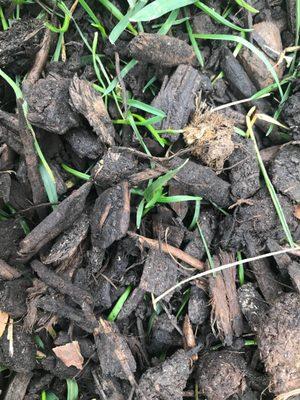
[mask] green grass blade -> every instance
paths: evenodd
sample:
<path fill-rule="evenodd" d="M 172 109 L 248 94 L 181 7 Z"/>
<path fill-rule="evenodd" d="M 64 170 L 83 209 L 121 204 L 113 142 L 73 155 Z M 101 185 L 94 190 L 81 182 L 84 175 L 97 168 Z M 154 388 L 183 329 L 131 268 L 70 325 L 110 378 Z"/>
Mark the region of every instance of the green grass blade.
<path fill-rule="evenodd" d="M 137 60 L 132 59 L 131 61 L 127 63 L 125 67 L 121 70 L 120 75 L 123 79 L 127 74 L 138 62 Z M 112 92 L 116 87 L 118 83 L 119 82 L 117 77 L 113 79 L 103 94 L 103 96 L 106 96 Z"/>
<path fill-rule="evenodd" d="M 120 11 L 113 3 L 108 0 L 98 0 L 114 17 L 120 21 L 124 18 L 124 16 Z M 138 33 L 136 29 L 129 23 L 128 25 L 128 29 L 135 35 L 139 34 Z"/>
<path fill-rule="evenodd" d="M 78 394 L 79 392 L 78 385 L 75 379 L 66 379 L 67 385 L 67 400 L 78 400 Z"/>
<path fill-rule="evenodd" d="M 105 39 L 107 36 L 106 32 L 104 27 L 93 11 L 86 2 L 85 0 L 79 0 L 79 2 L 82 7 L 86 12 L 89 16 L 93 22 L 93 26 L 99 29 L 101 33 L 103 39 Z"/>
<path fill-rule="evenodd" d="M 192 290 L 188 289 L 184 292 L 184 293 L 183 297 L 182 302 L 176 314 L 176 319 L 178 319 L 181 315 L 183 312 L 184 308 L 188 302 L 188 301 L 190 297 L 190 291 Z"/>
<path fill-rule="evenodd" d="M 228 27 L 234 30 L 236 30 L 240 32 L 248 32 L 252 31 L 252 29 L 248 29 L 242 28 L 232 23 L 225 18 L 221 15 L 216 12 L 216 11 L 200 1 L 196 1 L 195 6 L 202 10 L 203 12 L 219 23 Z"/>
<path fill-rule="evenodd" d="M 195 203 L 195 208 L 193 218 L 190 225 L 188 229 L 190 230 L 194 228 L 196 226 L 197 222 L 198 221 L 200 216 L 201 202 L 200 200 L 196 200 Z"/>
<path fill-rule="evenodd" d="M 138 230 L 140 228 L 143 215 L 145 206 L 145 199 L 142 199 L 138 206 L 137 210 L 136 219 L 136 224 Z"/>
<path fill-rule="evenodd" d="M 137 13 L 131 18 L 131 21 L 139 22 L 146 21 L 150 21 L 158 18 L 170 12 L 179 8 L 193 4 L 196 0 L 155 0 Z"/>
<path fill-rule="evenodd" d="M 201 201 L 202 199 L 202 198 L 198 196 L 182 195 L 176 195 L 174 196 L 161 196 L 158 200 L 159 203 L 174 203 L 188 201 Z"/>
<path fill-rule="evenodd" d="M 166 140 L 160 137 L 160 136 L 157 131 L 151 124 L 147 123 L 146 124 L 146 119 L 141 116 L 137 114 L 131 114 L 142 123 L 146 125 L 143 125 L 148 129 L 153 136 L 156 141 L 163 147 L 165 146 Z"/>
<path fill-rule="evenodd" d="M 249 4 L 244 0 L 235 0 L 236 3 L 240 6 L 244 8 L 248 11 L 252 13 L 258 13 L 259 11 Z"/>
<path fill-rule="evenodd" d="M 161 35 L 166 35 L 169 31 L 175 22 L 177 18 L 179 11 L 178 9 L 174 9 L 169 15 L 166 20 L 162 25 L 158 31 L 157 33 Z"/>
<path fill-rule="evenodd" d="M 145 103 L 138 100 L 132 99 L 128 99 L 128 106 L 137 108 L 146 112 L 154 115 L 159 116 L 162 118 L 166 117 L 166 116 L 165 112 L 157 108 Z"/>
<path fill-rule="evenodd" d="M 73 175 L 76 176 L 76 177 L 87 181 L 91 179 L 91 176 L 87 174 L 76 170 L 63 163 L 61 165 L 64 170 Z"/>
<path fill-rule="evenodd" d="M 48 198 L 51 203 L 58 203 L 58 196 L 57 194 L 55 181 L 52 179 L 45 167 L 42 163 L 40 163 L 39 168 L 40 173 Z M 55 208 L 55 205 L 51 207 Z"/>
<path fill-rule="evenodd" d="M 210 252 L 209 248 L 207 244 L 207 242 L 201 228 L 199 222 L 197 222 L 197 225 L 200 237 L 203 243 L 208 260 L 211 269 L 215 268 L 214 267 L 214 262 Z"/>
<path fill-rule="evenodd" d="M 118 23 L 113 29 L 109 35 L 109 39 L 112 44 L 114 44 L 126 28 L 128 26 L 130 18 L 136 13 L 139 11 L 147 4 L 148 0 L 140 0 L 133 8 L 129 8 L 128 12 L 126 14 Z"/>
<path fill-rule="evenodd" d="M 2 6 L 0 6 L 0 17 L 3 31 L 7 30 L 9 27 L 9 26 L 5 18 L 3 11 Z"/>
<path fill-rule="evenodd" d="M 186 22 L 186 26 L 190 41 L 195 53 L 199 63 L 202 68 L 204 67 L 204 60 L 200 50 L 197 42 L 193 35 L 193 33 L 191 25 L 188 19 Z M 187 17 L 187 11 L 185 7 L 184 12 Z"/>
<path fill-rule="evenodd" d="M 110 321 L 115 321 L 123 306 L 125 302 L 129 296 L 132 290 L 132 286 L 128 286 L 121 296 L 120 297 L 111 311 L 108 316 L 107 320 Z"/>
<path fill-rule="evenodd" d="M 183 164 L 173 170 L 170 171 L 164 175 L 158 178 L 144 191 L 144 195 L 147 201 L 150 202 L 152 198 L 157 191 L 165 186 L 169 180 L 170 180 L 178 173 L 180 169 L 184 167 L 184 165 L 188 162 L 188 158 Z"/>
<path fill-rule="evenodd" d="M 274 79 L 276 83 L 281 97 L 283 97 L 283 93 L 277 74 L 272 65 L 265 55 L 257 48 L 251 43 L 245 39 L 241 37 L 233 35 L 213 34 L 193 34 L 196 39 L 212 40 L 233 41 L 239 43 L 240 43 L 246 47 L 250 50 L 261 59 Z"/>
<path fill-rule="evenodd" d="M 238 274 L 239 282 L 241 286 L 245 283 L 245 275 L 244 266 L 241 262 L 238 267 Z M 238 261 L 242 261 L 242 256 L 240 251 L 237 251 L 237 257 Z"/>

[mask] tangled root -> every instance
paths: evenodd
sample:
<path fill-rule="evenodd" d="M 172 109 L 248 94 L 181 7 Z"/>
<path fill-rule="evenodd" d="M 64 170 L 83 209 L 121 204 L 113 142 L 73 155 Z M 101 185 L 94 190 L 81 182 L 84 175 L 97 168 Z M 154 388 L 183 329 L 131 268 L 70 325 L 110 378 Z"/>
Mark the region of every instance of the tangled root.
<path fill-rule="evenodd" d="M 196 102 L 196 111 L 190 124 L 185 128 L 183 136 L 185 141 L 188 146 L 191 146 L 192 154 L 201 160 L 205 164 L 218 172 L 221 172 L 223 168 L 225 160 L 230 156 L 234 149 L 234 144 L 231 137 L 234 129 L 234 121 L 223 114 L 218 112 L 213 112 L 204 101 L 203 103 L 199 97 Z"/>

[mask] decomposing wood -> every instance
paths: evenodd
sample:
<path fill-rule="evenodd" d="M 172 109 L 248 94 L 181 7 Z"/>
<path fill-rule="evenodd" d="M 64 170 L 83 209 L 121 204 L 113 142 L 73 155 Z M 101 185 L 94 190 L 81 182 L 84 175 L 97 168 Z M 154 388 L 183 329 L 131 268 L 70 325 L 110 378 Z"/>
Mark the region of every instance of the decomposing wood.
<path fill-rule="evenodd" d="M 0 259 L 0 279 L 7 280 L 12 280 L 20 277 L 21 275 L 21 273 L 15 268 L 6 263 L 4 260 Z"/>
<path fill-rule="evenodd" d="M 44 264 L 50 264 L 56 262 L 60 262 L 67 259 L 71 259 L 74 255 L 82 242 L 86 238 L 89 227 L 89 217 L 85 213 L 77 219 L 72 226 L 63 233 L 56 241 L 52 247 L 47 257 L 43 258 L 42 260 Z"/>
<path fill-rule="evenodd" d="M 114 145 L 115 139 L 115 131 L 109 115 L 104 104 L 102 97 L 92 86 L 90 83 L 84 80 L 80 79 L 75 74 L 70 86 L 69 91 L 72 103 L 77 112 L 83 114 L 98 136 L 101 142 L 109 146 Z"/>
<path fill-rule="evenodd" d="M 129 236 L 135 239 L 137 239 L 140 244 L 152 249 L 160 250 L 167 254 L 171 254 L 174 257 L 180 260 L 197 269 L 202 270 L 204 269 L 205 264 L 201 261 L 194 257 L 175 247 L 159 241 L 155 239 L 151 239 L 137 234 L 133 232 L 128 232 Z"/>
<path fill-rule="evenodd" d="M 66 304 L 61 301 L 53 299 L 51 296 L 44 296 L 37 301 L 37 307 L 38 307 L 52 314 L 55 314 L 60 317 L 69 319 L 78 325 L 80 328 L 89 333 L 93 333 L 94 329 L 98 327 L 98 324 L 94 324 L 87 320 L 84 313 L 80 310 L 78 310 Z"/>
<path fill-rule="evenodd" d="M 269 307 L 262 297 L 255 288 L 251 282 L 247 284 L 243 285 L 239 288 L 238 293 L 238 297 L 239 303 L 241 307 L 242 312 L 250 326 L 253 331 L 256 332 L 261 322 Z"/>
<path fill-rule="evenodd" d="M 134 374 L 136 367 L 135 361 L 124 338 L 120 334 L 116 326 L 100 317 L 99 333 L 94 335 L 95 341 L 100 362 L 101 366 L 107 369 L 114 368 L 114 373 L 122 377 L 127 379 L 133 387 L 137 388 L 137 383 Z M 105 366 L 103 362 L 105 358 L 103 352 L 106 348 L 109 352 L 109 354 L 113 353 L 118 361 L 119 367 L 117 365 Z M 121 369 L 122 373 L 118 370 Z"/>
<path fill-rule="evenodd" d="M 190 66 L 183 65 L 179 65 L 174 73 L 169 79 L 165 79 L 159 92 L 152 102 L 151 105 L 165 112 L 167 116 L 160 122 L 155 124 L 155 128 L 163 130 L 171 128 L 175 130 L 183 129 L 187 124 L 191 113 L 195 111 L 195 99 L 201 85 L 201 77 L 197 70 Z M 163 135 L 173 142 L 177 140 L 180 134 L 167 134 Z"/>
<path fill-rule="evenodd" d="M 271 268 L 269 259 L 266 258 L 250 262 L 251 270 L 252 270 L 258 283 L 260 289 L 264 297 L 268 303 L 272 303 L 283 291 Z M 253 257 L 257 255 L 257 249 L 252 241 L 248 239 L 247 244 L 247 248 L 249 257 Z"/>
<path fill-rule="evenodd" d="M 125 181 L 118 185 L 108 189 L 102 193 L 99 196 L 95 203 L 93 211 L 93 218 L 91 222 L 92 244 L 97 247 L 104 249 L 110 246 L 115 241 L 120 239 L 126 235 L 129 226 L 130 216 L 130 195 L 128 183 L 129 182 Z"/>
<path fill-rule="evenodd" d="M 85 290 L 65 279 L 54 272 L 43 264 L 37 260 L 31 261 L 31 266 L 41 280 L 49 286 L 54 288 L 58 290 L 61 294 L 69 295 L 77 304 L 81 305 L 85 303 L 89 304 L 93 304 L 93 299 L 92 295 Z"/>
<path fill-rule="evenodd" d="M 87 182 L 78 189 L 74 191 L 64 200 L 56 208 L 21 241 L 19 250 L 19 254 L 23 259 L 28 259 L 35 254 L 47 243 L 53 239 L 66 229 L 69 228 L 82 212 L 84 208 L 86 199 L 92 186 L 92 182 Z"/>
<path fill-rule="evenodd" d="M 297 291 L 299 294 L 300 292 L 300 265 L 299 263 L 294 261 L 288 267 L 288 271 L 289 275 L 294 287 Z"/>
<path fill-rule="evenodd" d="M 8 389 L 4 397 L 4 400 L 23 400 L 25 396 L 28 386 L 33 375 L 30 371 L 26 373 L 17 373 L 13 378 L 9 385 Z"/>
<path fill-rule="evenodd" d="M 236 269 L 231 267 L 230 269 L 226 269 L 214 276 L 212 275 L 209 276 L 209 285 L 212 308 L 212 312 L 211 317 L 212 321 L 212 325 L 216 325 L 218 331 L 218 335 L 227 345 L 231 345 L 234 337 L 240 337 L 243 332 L 243 326 L 242 315 L 238 301 L 235 281 Z M 217 266 L 230 263 L 234 261 L 234 257 L 230 254 L 221 251 L 219 258 L 214 256 L 214 265 Z"/>

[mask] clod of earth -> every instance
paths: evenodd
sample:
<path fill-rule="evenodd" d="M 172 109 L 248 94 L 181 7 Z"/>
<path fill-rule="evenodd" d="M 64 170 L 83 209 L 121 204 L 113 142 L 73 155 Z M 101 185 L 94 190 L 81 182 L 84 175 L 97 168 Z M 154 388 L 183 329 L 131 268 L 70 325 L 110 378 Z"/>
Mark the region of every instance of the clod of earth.
<path fill-rule="evenodd" d="M 208 400 L 225 400 L 234 395 L 242 395 L 246 387 L 246 364 L 244 359 L 239 353 L 224 350 L 215 352 L 208 353 L 201 358 L 199 363 L 197 375 L 199 388 L 199 391 L 205 395 Z"/>
<path fill-rule="evenodd" d="M 177 38 L 164 35 L 144 33 L 141 33 L 129 42 L 129 51 L 132 57 L 136 59 L 140 59 L 145 62 L 156 64 L 167 67 L 178 66 L 176 65 L 184 64 L 197 65 L 197 59 L 195 54 L 193 48 L 184 41 Z"/>
<path fill-rule="evenodd" d="M 262 320 L 258 333 L 258 344 L 261 356 L 271 380 L 271 391 L 277 394 L 289 392 L 300 387 L 300 364 L 299 357 L 300 339 L 300 317 L 299 313 L 300 303 L 300 298 L 299 294 L 289 293 L 279 297 Z"/>

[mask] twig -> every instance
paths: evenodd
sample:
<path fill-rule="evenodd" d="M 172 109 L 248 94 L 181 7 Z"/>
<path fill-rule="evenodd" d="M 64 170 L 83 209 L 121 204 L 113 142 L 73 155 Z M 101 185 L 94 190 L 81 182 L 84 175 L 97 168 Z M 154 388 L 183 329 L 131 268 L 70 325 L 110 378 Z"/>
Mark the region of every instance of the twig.
<path fill-rule="evenodd" d="M 51 41 L 51 37 L 52 35 L 50 30 L 46 29 L 44 37 L 42 42 L 41 47 L 36 56 L 33 67 L 31 69 L 28 74 L 24 84 L 33 84 L 37 82 L 47 61 L 47 60 L 49 53 Z"/>
<path fill-rule="evenodd" d="M 133 232 L 127 232 L 130 237 L 138 239 L 139 243 L 149 248 L 153 248 L 162 251 L 167 254 L 170 254 L 175 257 L 186 263 L 199 270 L 203 270 L 205 264 L 201 261 L 196 258 L 177 248 L 168 244 L 159 242 L 158 240 L 148 238 L 137 234 Z"/>

